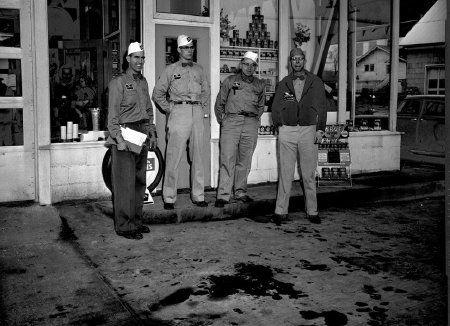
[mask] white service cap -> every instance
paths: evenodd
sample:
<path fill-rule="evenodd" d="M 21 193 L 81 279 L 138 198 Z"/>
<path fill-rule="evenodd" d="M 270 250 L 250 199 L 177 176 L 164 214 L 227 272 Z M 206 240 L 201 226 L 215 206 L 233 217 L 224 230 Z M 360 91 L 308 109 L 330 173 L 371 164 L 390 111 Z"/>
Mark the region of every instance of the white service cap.
<path fill-rule="evenodd" d="M 193 42 L 192 38 L 186 35 L 179 35 L 177 39 L 177 46 L 179 47 L 187 45 Z"/>
<path fill-rule="evenodd" d="M 138 52 L 144 51 L 144 49 L 141 43 L 137 42 L 134 42 L 129 45 L 127 55 L 129 55 L 133 53 Z"/>
<path fill-rule="evenodd" d="M 248 51 L 244 54 L 243 59 L 245 59 L 246 58 L 251 60 L 255 62 L 256 63 L 258 63 L 258 54 L 251 51 Z"/>

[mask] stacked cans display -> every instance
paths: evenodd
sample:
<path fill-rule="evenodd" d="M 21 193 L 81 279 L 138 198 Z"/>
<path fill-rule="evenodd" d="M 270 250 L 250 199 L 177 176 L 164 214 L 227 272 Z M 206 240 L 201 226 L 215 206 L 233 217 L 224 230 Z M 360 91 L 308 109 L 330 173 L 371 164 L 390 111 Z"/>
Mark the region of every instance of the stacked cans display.
<path fill-rule="evenodd" d="M 260 48 L 275 48 L 278 46 L 278 42 L 274 42 L 270 37 L 270 33 L 267 29 L 267 24 L 264 23 L 264 15 L 261 14 L 261 7 L 257 6 L 256 5 L 254 13 L 252 16 L 252 21 L 249 25 L 249 29 L 246 32 L 245 38 L 240 37 L 239 30 L 233 30 L 233 37 L 229 41 L 229 45 L 232 46 L 257 47 Z"/>

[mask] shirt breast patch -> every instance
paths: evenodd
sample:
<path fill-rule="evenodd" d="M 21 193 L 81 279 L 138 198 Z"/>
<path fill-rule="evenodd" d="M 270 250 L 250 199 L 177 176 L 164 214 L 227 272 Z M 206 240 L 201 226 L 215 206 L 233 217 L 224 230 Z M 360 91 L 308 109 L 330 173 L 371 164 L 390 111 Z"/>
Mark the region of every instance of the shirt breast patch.
<path fill-rule="evenodd" d="M 129 90 L 133 90 L 134 88 L 133 89 L 133 84 L 125 84 L 126 89 Z"/>

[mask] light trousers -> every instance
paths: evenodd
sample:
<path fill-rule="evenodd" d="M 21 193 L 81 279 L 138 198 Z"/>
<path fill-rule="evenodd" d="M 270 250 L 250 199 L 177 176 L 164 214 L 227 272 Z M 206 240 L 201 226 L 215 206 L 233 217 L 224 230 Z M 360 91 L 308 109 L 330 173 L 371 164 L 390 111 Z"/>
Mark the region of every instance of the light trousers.
<path fill-rule="evenodd" d="M 234 184 L 234 197 L 241 197 L 247 194 L 247 180 L 251 167 L 252 157 L 257 144 L 259 121 L 256 117 L 248 117 L 233 114 L 226 116 L 222 123 L 220 141 L 220 159 L 219 180 L 217 198 L 229 201 L 232 194 L 232 189 Z"/>
<path fill-rule="evenodd" d="M 316 125 L 310 126 L 281 126 L 279 129 L 278 142 L 279 160 L 279 178 L 278 189 L 275 212 L 277 214 L 287 214 L 288 212 L 291 189 L 295 171 L 295 165 L 298 157 L 298 162 L 299 174 L 301 178 L 303 193 L 305 204 L 305 210 L 308 215 L 318 215 L 317 205 L 316 182 L 316 176 L 315 178 L 318 156 L 318 146 L 314 143 L 316 130 Z"/>
<path fill-rule="evenodd" d="M 175 203 L 177 198 L 177 188 L 179 172 L 178 169 L 183 153 L 186 149 L 187 143 L 189 148 L 189 155 L 191 162 L 191 169 L 190 173 L 191 185 L 191 196 L 193 201 L 204 201 L 204 173 L 203 158 L 204 136 L 204 115 L 201 105 L 180 104 L 174 106 L 169 114 L 167 126 L 167 142 L 165 164 L 166 165 L 163 186 L 163 199 L 165 203 Z"/>

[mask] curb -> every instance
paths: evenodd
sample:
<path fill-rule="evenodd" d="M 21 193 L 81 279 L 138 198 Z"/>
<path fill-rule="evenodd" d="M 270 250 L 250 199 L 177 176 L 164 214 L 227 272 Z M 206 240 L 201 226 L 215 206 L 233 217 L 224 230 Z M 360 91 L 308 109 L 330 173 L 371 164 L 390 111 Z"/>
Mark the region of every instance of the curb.
<path fill-rule="evenodd" d="M 397 186 L 379 187 L 357 187 L 335 191 L 325 191 L 317 193 L 319 207 L 323 208 L 335 206 L 388 202 L 404 200 L 416 200 L 432 196 L 435 197 L 445 196 L 445 181 L 431 181 L 424 183 L 416 183 Z M 212 203 L 208 207 L 204 208 L 197 207 L 193 205 L 189 205 L 169 211 L 162 208 L 153 209 L 144 207 L 143 220 L 144 224 L 162 224 L 196 222 L 203 221 L 201 222 L 224 220 L 231 220 L 246 217 L 271 215 L 274 211 L 276 198 L 269 198 L 247 203 L 233 202 L 227 205 L 223 208 L 215 208 Z M 303 195 L 296 195 L 290 197 L 290 211 L 294 212 L 303 211 L 304 207 Z M 104 214 L 110 217 L 112 216 L 112 203 L 107 201 L 94 204 Z"/>

